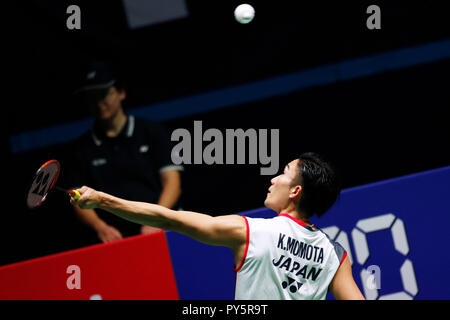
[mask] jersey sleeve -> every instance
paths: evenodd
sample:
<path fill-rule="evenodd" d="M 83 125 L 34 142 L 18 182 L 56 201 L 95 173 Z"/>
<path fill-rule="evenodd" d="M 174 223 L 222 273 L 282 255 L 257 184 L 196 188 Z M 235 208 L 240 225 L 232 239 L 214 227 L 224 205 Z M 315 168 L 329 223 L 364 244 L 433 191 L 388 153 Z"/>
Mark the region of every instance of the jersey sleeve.
<path fill-rule="evenodd" d="M 347 253 L 345 249 L 339 243 L 335 241 L 331 241 L 332 245 L 333 243 L 335 253 L 336 253 L 339 262 L 339 266 L 341 265 L 347 255 Z"/>

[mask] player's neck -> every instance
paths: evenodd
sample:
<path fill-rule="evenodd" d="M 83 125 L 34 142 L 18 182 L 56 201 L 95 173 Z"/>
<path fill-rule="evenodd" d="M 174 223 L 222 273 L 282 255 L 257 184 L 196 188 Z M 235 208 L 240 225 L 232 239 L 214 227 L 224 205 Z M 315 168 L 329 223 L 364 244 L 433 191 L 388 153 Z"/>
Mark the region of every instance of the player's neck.
<path fill-rule="evenodd" d="M 310 225 L 310 221 L 309 217 L 305 214 L 303 213 L 294 206 L 295 207 L 291 207 L 285 208 L 286 209 L 280 211 L 280 214 L 287 214 L 292 217 L 305 223 L 309 225 Z"/>
<path fill-rule="evenodd" d="M 103 128 L 104 132 L 106 136 L 111 138 L 116 137 L 119 135 L 126 123 L 127 119 L 127 117 L 123 110 L 119 110 L 116 115 L 106 121 L 103 121 L 101 124 Z"/>

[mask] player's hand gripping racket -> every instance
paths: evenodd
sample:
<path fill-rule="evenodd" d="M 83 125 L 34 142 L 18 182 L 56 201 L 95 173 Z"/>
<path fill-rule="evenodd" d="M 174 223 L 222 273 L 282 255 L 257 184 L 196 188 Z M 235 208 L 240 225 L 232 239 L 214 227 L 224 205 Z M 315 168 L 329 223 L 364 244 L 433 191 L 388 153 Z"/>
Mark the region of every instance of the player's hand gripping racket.
<path fill-rule="evenodd" d="M 56 186 L 56 182 L 58 178 L 60 171 L 60 163 L 56 160 L 50 160 L 42 165 L 37 171 L 31 184 L 27 197 L 27 204 L 29 208 L 35 208 L 40 206 L 45 200 L 49 192 L 54 189 L 65 193 L 69 195 L 76 200 L 80 197 L 80 193 L 76 190 L 67 190 Z"/>

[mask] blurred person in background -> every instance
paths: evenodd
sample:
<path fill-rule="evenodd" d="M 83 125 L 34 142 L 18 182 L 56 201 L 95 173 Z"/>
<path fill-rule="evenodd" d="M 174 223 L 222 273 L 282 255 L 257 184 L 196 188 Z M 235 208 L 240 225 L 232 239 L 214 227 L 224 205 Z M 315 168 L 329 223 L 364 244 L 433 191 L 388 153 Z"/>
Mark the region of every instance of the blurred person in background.
<path fill-rule="evenodd" d="M 123 102 L 126 98 L 126 91 L 113 72 L 110 66 L 101 61 L 95 61 L 90 63 L 79 87 L 75 92 L 78 101 L 89 109 L 95 119 L 93 127 L 73 143 L 70 159 L 71 184 L 75 186 L 88 185 L 104 190 L 116 196 L 141 201 L 156 203 L 167 208 L 178 209 L 181 192 L 181 179 L 180 172 L 184 167 L 172 163 L 170 137 L 162 125 L 126 114 L 123 108 Z M 74 208 L 77 217 L 95 233 L 88 232 L 88 244 L 99 242 L 110 242 L 130 236 L 155 232 L 161 230 L 148 226 L 141 226 L 106 213 L 101 210 Z"/>

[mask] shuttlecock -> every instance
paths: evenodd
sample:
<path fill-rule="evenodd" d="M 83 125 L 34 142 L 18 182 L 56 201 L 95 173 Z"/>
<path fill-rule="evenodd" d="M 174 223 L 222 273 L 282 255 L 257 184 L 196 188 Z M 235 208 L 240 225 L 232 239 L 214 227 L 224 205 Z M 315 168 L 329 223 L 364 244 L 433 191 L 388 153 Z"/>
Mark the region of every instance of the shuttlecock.
<path fill-rule="evenodd" d="M 238 6 L 237 6 L 234 12 L 235 19 L 240 23 L 242 24 L 246 24 L 252 21 L 254 17 L 255 13 L 254 9 L 251 5 L 247 4 L 242 4 Z"/>

